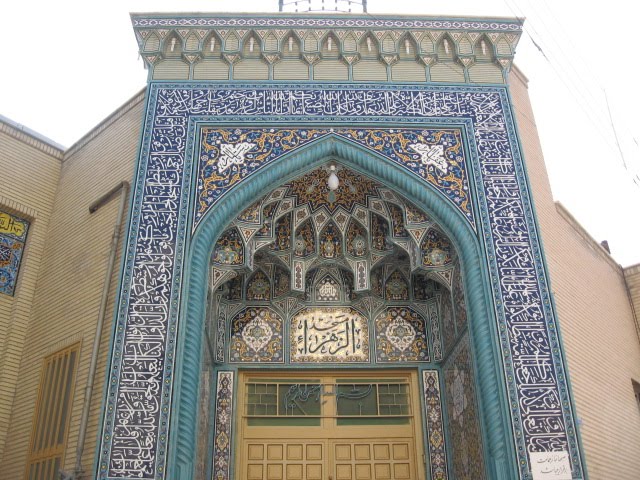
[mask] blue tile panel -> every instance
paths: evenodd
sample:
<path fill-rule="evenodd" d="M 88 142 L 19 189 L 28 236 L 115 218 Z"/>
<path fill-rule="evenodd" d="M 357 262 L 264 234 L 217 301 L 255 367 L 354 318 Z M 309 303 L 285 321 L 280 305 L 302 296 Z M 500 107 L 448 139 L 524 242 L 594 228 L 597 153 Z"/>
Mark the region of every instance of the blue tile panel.
<path fill-rule="evenodd" d="M 422 316 L 409 307 L 399 306 L 387 308 L 375 318 L 375 332 L 376 358 L 378 363 L 419 362 L 429 362 L 429 357 L 426 322 Z"/>
<path fill-rule="evenodd" d="M 432 185 L 457 207 L 473 226 L 474 220 L 469 198 L 469 183 L 461 133 L 455 129 L 381 129 L 371 128 L 345 129 L 323 128 L 278 128 L 244 129 L 202 128 L 197 187 L 198 204 L 194 212 L 194 228 L 219 198 L 243 180 L 269 163 L 308 144 L 330 137 L 336 137 L 358 144 L 374 154 L 381 155 L 408 169 Z"/>
<path fill-rule="evenodd" d="M 8 295 L 13 295 L 14 293 L 29 226 L 29 221 L 10 214 L 6 212 L 0 211 L 0 293 Z"/>
<path fill-rule="evenodd" d="M 429 451 L 429 467 L 431 475 L 431 480 L 448 480 L 447 453 L 446 439 L 445 437 L 441 389 L 440 387 L 439 372 L 436 370 L 425 370 L 422 372 L 423 380 L 423 387 L 426 415 L 426 421 L 427 443 Z"/>
<path fill-rule="evenodd" d="M 230 362 L 235 363 L 284 363 L 283 344 L 283 321 L 275 311 L 267 307 L 251 307 L 243 310 L 234 316 L 231 322 L 230 353 Z"/>
<path fill-rule="evenodd" d="M 219 371 L 217 374 L 217 383 L 215 403 L 215 417 L 212 477 L 216 480 L 230 480 L 231 463 L 232 439 L 234 379 L 234 372 L 230 371 Z"/>

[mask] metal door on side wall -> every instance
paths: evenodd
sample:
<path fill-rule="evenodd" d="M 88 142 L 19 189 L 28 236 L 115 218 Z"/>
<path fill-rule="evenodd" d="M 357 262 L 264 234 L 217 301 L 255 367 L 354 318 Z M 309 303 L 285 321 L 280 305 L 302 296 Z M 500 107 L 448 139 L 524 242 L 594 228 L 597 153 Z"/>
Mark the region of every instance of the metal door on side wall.
<path fill-rule="evenodd" d="M 417 393 L 417 375 L 414 371 L 388 372 L 364 370 L 335 373 L 298 370 L 295 374 L 283 372 L 243 373 L 240 377 L 238 453 L 236 471 L 243 480 L 421 480 L 425 478 L 424 467 L 419 466 L 419 459 L 424 461 L 419 397 Z"/>

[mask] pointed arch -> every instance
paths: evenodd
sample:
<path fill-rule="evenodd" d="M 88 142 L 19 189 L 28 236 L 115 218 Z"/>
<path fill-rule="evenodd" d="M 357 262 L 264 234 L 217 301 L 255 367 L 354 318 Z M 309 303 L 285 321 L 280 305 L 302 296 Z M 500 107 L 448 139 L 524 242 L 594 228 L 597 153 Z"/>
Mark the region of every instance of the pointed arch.
<path fill-rule="evenodd" d="M 205 39 L 203 43 L 203 47 L 202 52 L 204 57 L 220 57 L 222 50 L 223 45 L 221 37 L 217 35 L 213 30 Z"/>
<path fill-rule="evenodd" d="M 349 33 L 344 37 L 343 42 L 343 48 L 345 52 L 356 52 L 358 43 L 356 38 L 354 34 L 353 33 Z"/>
<path fill-rule="evenodd" d="M 472 347 L 477 366 L 479 399 L 490 468 L 502 470 L 502 478 L 507 478 L 505 460 L 511 457 L 508 453 L 513 447 L 510 438 L 510 424 L 499 363 L 500 349 L 496 339 L 494 315 L 490 301 L 488 275 L 483 264 L 481 245 L 471 225 L 455 207 L 437 194 L 431 186 L 382 156 L 378 156 L 339 137 L 330 136 L 306 148 L 302 148 L 265 166 L 260 175 L 253 175 L 233 189 L 233 194 L 222 197 L 214 209 L 206 215 L 191 239 L 185 270 L 185 279 L 181 299 L 182 319 L 178 338 L 177 355 L 181 360 L 176 366 L 174 385 L 174 412 L 171 420 L 172 436 L 169 454 L 175 458 L 169 464 L 188 476 L 193 468 L 197 420 L 196 416 L 199 385 L 199 368 L 203 344 L 202 333 L 206 302 L 208 260 L 215 242 L 230 219 L 234 218 L 255 200 L 257 196 L 264 195 L 285 182 L 317 167 L 332 158 L 352 169 L 376 179 L 406 198 L 411 198 L 416 207 L 427 211 L 452 240 L 460 254 L 467 294 L 466 301 L 469 315 Z"/>
<path fill-rule="evenodd" d="M 414 38 L 408 32 L 401 36 L 398 42 L 398 50 L 400 59 L 403 60 L 408 59 L 415 60 L 418 52 L 418 46 Z"/>
<path fill-rule="evenodd" d="M 472 82 L 487 83 L 502 83 L 504 80 L 502 68 L 496 61 L 496 49 L 494 44 L 487 35 L 481 35 L 474 45 L 475 63 L 469 67 L 469 79 Z"/>
<path fill-rule="evenodd" d="M 456 43 L 452 37 L 446 33 L 438 40 L 436 47 L 436 51 L 439 59 L 454 60 L 457 50 L 456 49 Z"/>
<path fill-rule="evenodd" d="M 358 81 L 386 81 L 388 77 L 386 65 L 380 59 L 380 54 L 381 48 L 379 40 L 371 31 L 362 36 L 358 46 L 358 50 L 360 55 L 360 60 L 353 65 L 353 80 Z"/>
<path fill-rule="evenodd" d="M 423 64 L 417 61 L 419 49 L 415 40 L 411 34 L 407 32 L 399 38 L 397 46 L 399 61 L 392 66 L 392 78 L 396 81 L 403 81 L 422 82 L 426 81 L 426 70 Z"/>
<path fill-rule="evenodd" d="M 172 31 L 161 41 L 161 47 L 164 57 L 167 58 L 180 57 L 183 50 L 183 41 L 180 35 L 176 31 Z"/>
<path fill-rule="evenodd" d="M 302 46 L 303 41 L 300 37 L 296 32 L 292 30 L 286 33 L 283 38 L 283 45 L 281 49 L 283 58 L 290 57 L 299 58 L 300 55 L 303 49 Z"/>
<path fill-rule="evenodd" d="M 224 52 L 236 52 L 240 50 L 240 39 L 234 31 L 230 31 L 224 39 Z"/>
<path fill-rule="evenodd" d="M 381 49 L 380 44 L 377 38 L 374 34 L 369 32 L 364 35 L 363 36 L 359 43 L 359 51 L 363 59 L 364 58 L 369 58 L 369 57 L 377 59 Z"/>
<path fill-rule="evenodd" d="M 493 43 L 487 35 L 481 35 L 477 40 L 474 45 L 474 54 L 476 58 L 476 61 L 493 61 L 495 57 L 495 48 Z"/>
<path fill-rule="evenodd" d="M 464 35 L 459 38 L 458 43 L 458 51 L 460 55 L 470 55 L 473 53 L 473 49 L 472 44 L 468 37 Z"/>
<path fill-rule="evenodd" d="M 338 37 L 333 32 L 329 32 L 322 40 L 322 44 L 321 53 L 324 58 L 336 58 L 340 55 L 341 47 L 341 43 Z"/>
<path fill-rule="evenodd" d="M 143 51 L 146 52 L 154 52 L 159 50 L 160 48 L 160 40 L 156 34 L 155 33 L 151 33 L 147 38 L 145 41 Z"/>
<path fill-rule="evenodd" d="M 268 52 L 277 52 L 278 50 L 278 45 L 279 43 L 277 38 L 274 32 L 269 32 L 266 36 L 264 40 L 264 50 Z"/>
<path fill-rule="evenodd" d="M 198 51 L 200 47 L 200 40 L 198 36 L 195 32 L 190 32 L 187 36 L 185 40 L 185 51 Z"/>
<path fill-rule="evenodd" d="M 395 40 L 391 34 L 386 34 L 382 39 L 381 43 L 382 45 L 382 49 L 383 53 L 395 53 L 396 51 L 396 44 Z"/>
<path fill-rule="evenodd" d="M 260 57 L 261 52 L 263 48 L 263 43 L 259 35 L 252 31 L 243 39 L 241 48 L 243 57 L 248 58 L 256 58 Z"/>

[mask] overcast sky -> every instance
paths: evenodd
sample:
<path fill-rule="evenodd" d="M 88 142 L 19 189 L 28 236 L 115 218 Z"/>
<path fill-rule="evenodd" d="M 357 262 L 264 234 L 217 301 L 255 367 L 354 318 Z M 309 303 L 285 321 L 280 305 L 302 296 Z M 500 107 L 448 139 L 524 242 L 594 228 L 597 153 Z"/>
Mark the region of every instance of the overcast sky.
<path fill-rule="evenodd" d="M 640 110 L 640 97 L 636 83 L 640 73 L 635 49 L 639 6 L 634 2 L 619 0 L 599 2 L 536 0 L 452 0 L 440 3 L 414 0 L 369 0 L 369 14 L 389 13 L 470 16 L 526 16 L 525 28 L 515 60 L 530 80 L 529 89 L 555 198 L 564 204 L 596 240 L 608 240 L 615 260 L 624 266 L 640 263 L 640 178 L 632 179 L 640 173 L 640 122 L 635 114 Z M 146 85 L 146 71 L 139 56 L 128 12 L 180 11 L 185 12 L 245 11 L 252 12 L 276 12 L 278 0 L 189 1 L 141 0 L 107 2 L 23 0 L 4 2 L 0 10 L 3 21 L 3 70 L 0 74 L 0 113 L 66 146 L 71 145 Z"/>

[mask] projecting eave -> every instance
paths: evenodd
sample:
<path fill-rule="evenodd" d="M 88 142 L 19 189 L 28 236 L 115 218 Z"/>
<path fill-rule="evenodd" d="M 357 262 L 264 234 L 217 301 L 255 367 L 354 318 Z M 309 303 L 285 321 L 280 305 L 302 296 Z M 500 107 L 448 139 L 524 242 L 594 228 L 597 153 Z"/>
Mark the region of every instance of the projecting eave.
<path fill-rule="evenodd" d="M 194 12 L 190 13 L 139 13 L 130 13 L 134 27 L 196 27 L 219 26 L 252 28 L 258 26 L 284 28 L 302 27 L 353 28 L 427 28 L 444 30 L 455 29 L 474 31 L 506 31 L 521 32 L 524 20 L 520 18 L 495 16 L 487 17 L 379 14 L 374 16 L 365 14 L 317 13 L 249 13 L 245 12 L 229 13 Z"/>

